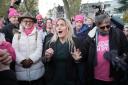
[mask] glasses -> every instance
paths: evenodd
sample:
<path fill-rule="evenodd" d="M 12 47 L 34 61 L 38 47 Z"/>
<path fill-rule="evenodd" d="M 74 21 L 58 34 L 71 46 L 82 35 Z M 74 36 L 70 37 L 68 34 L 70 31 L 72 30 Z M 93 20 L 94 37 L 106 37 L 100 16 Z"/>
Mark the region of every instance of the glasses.
<path fill-rule="evenodd" d="M 110 25 L 108 25 L 100 27 L 100 29 L 105 29 L 105 28 L 109 29 L 110 27 Z"/>
<path fill-rule="evenodd" d="M 33 23 L 33 21 L 32 20 L 28 21 L 26 20 L 22 22 L 27 23 Z"/>

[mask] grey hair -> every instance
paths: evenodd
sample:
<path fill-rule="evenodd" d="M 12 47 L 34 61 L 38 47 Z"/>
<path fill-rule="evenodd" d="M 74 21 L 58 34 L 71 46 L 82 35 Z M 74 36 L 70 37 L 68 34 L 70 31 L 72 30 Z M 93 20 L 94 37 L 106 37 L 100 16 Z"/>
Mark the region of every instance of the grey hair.
<path fill-rule="evenodd" d="M 108 23 L 110 23 L 110 17 L 109 16 L 105 14 L 102 14 L 95 17 L 95 22 L 97 26 L 101 25 L 103 22 Z"/>

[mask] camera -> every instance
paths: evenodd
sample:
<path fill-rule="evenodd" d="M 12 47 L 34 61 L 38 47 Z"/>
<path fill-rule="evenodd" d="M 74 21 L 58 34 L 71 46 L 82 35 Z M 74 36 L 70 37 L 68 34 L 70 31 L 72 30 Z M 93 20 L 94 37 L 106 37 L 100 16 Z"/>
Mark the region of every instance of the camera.
<path fill-rule="evenodd" d="M 93 5 L 91 6 L 95 9 L 99 8 L 98 9 L 102 7 L 99 5 Z"/>
<path fill-rule="evenodd" d="M 18 5 L 21 3 L 21 0 L 16 0 L 15 4 Z"/>
<path fill-rule="evenodd" d="M 106 13 L 105 12 L 101 7 L 101 5 L 92 5 L 92 8 L 97 9 L 99 10 L 95 13 L 95 17 L 96 16 Z"/>

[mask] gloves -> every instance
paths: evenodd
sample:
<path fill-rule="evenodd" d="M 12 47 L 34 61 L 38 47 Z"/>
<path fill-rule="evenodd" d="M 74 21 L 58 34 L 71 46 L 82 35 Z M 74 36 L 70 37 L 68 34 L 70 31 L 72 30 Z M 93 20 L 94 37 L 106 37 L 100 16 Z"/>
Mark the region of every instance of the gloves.
<path fill-rule="evenodd" d="M 21 63 L 24 69 L 25 68 L 30 68 L 33 63 L 34 62 L 30 59 L 26 59 L 21 62 Z"/>

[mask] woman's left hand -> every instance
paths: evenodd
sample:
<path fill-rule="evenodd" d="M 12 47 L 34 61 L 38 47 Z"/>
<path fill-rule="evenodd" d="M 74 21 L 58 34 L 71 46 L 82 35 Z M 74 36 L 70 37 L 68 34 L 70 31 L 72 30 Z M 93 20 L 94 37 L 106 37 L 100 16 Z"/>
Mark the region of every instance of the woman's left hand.
<path fill-rule="evenodd" d="M 74 47 L 74 51 L 70 53 L 73 55 L 71 56 L 75 59 L 73 60 L 77 60 L 76 61 L 81 59 L 82 57 L 81 58 L 81 53 L 79 49 L 76 49 L 76 47 Z"/>

